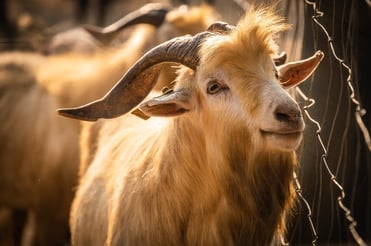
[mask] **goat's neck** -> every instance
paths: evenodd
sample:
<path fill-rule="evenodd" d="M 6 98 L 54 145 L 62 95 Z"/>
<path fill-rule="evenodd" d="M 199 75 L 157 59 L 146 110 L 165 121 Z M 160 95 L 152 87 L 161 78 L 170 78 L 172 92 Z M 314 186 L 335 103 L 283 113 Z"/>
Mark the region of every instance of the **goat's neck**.
<path fill-rule="evenodd" d="M 214 137 L 206 135 L 202 130 L 180 121 L 175 121 L 174 130 L 168 132 L 175 132 L 179 134 L 169 136 L 168 148 L 174 151 L 170 154 L 178 160 L 188 160 L 180 164 L 175 159 L 171 168 L 165 168 L 167 172 L 177 172 L 189 175 L 184 180 L 190 179 L 197 184 L 193 191 L 194 201 L 199 203 L 198 208 L 215 206 L 214 212 L 223 214 L 215 215 L 216 219 L 220 216 L 230 216 L 230 218 L 219 218 L 229 220 L 229 226 L 238 227 L 243 235 L 250 234 L 248 238 L 241 238 L 241 240 L 253 240 L 250 242 L 263 242 L 268 244 L 277 232 L 284 231 L 284 212 L 291 207 L 293 198 L 292 177 L 295 166 L 295 152 L 285 153 L 264 150 L 263 146 L 257 147 L 260 143 L 256 141 L 246 132 L 226 132 L 221 136 Z M 272 224 L 278 226 L 272 228 Z"/>

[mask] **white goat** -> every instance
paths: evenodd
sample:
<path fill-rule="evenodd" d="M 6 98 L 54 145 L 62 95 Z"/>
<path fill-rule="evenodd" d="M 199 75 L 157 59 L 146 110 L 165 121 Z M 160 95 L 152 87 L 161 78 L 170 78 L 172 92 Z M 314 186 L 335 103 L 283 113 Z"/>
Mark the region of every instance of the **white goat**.
<path fill-rule="evenodd" d="M 70 219 L 73 245 L 267 245 L 278 242 L 285 230 L 285 214 L 290 210 L 295 194 L 292 182 L 296 163 L 295 150 L 301 141 L 304 123 L 299 107 L 285 89 L 298 85 L 313 72 L 323 57 L 323 52 L 317 52 L 312 58 L 275 67 L 272 58 L 278 52 L 272 36 L 288 28 L 282 19 L 274 14 L 272 8 L 262 9 L 251 9 L 236 27 L 221 23 L 213 24 L 208 31 L 194 36 L 184 36 L 159 45 L 143 56 L 103 98 L 81 107 L 59 110 L 60 114 L 74 118 L 91 121 L 101 118 L 118 118 L 88 123 L 81 140 L 85 158 L 91 164 L 82 163 L 84 172 L 74 200 Z M 181 69 L 174 88 L 157 97 L 143 101 L 135 112 L 145 117 L 158 116 L 144 121 L 132 115 L 121 116 L 136 107 L 150 92 L 156 81 L 163 62 L 176 62 L 189 67 Z"/>
<path fill-rule="evenodd" d="M 34 245 L 59 245 L 64 243 L 65 235 L 68 230 L 68 215 L 77 179 L 79 156 L 78 150 L 79 122 L 63 119 L 55 114 L 55 109 L 85 103 L 100 96 L 120 78 L 125 70 L 131 66 L 142 54 L 156 43 L 153 39 L 159 34 L 155 28 L 148 26 L 139 26 L 128 40 L 118 48 L 105 50 L 90 55 L 78 54 L 71 52 L 67 54 L 55 55 L 47 57 L 31 53 L 16 52 L 2 53 L 0 57 L 0 119 L 1 123 L 0 132 L 1 145 L 0 152 L 0 205 L 9 208 L 27 209 L 32 212 L 36 224 Z M 175 23 L 167 34 L 178 35 L 180 31 Z M 189 12 L 174 10 L 169 13 L 177 12 L 190 18 Z M 204 23 L 198 23 L 196 30 L 198 31 Z M 166 37 L 161 32 L 162 38 Z M 165 24 L 170 20 L 166 19 Z"/>

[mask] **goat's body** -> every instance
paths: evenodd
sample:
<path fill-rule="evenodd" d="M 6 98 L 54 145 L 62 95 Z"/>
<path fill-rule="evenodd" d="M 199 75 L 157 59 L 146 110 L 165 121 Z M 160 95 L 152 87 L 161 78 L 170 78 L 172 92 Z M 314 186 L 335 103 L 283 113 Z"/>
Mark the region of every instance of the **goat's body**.
<path fill-rule="evenodd" d="M 249 135 L 237 136 L 231 130 L 223 140 L 230 147 L 220 153 L 213 151 L 218 149 L 220 141 L 207 137 L 201 129 L 191 123 L 186 117 L 172 120 L 154 119 L 145 122 L 128 115 L 113 121 L 97 122 L 99 130 L 95 133 L 101 137 L 92 151 L 97 151 L 91 165 L 84 175 L 73 206 L 71 221 L 73 236 L 72 240 L 75 245 L 102 245 L 107 241 L 108 245 L 247 245 L 254 243 L 268 246 L 277 231 L 283 230 L 283 211 L 288 208 L 293 195 L 291 186 L 292 172 L 295 164 L 293 153 L 254 153 Z M 272 224 L 282 228 L 272 228 Z"/>

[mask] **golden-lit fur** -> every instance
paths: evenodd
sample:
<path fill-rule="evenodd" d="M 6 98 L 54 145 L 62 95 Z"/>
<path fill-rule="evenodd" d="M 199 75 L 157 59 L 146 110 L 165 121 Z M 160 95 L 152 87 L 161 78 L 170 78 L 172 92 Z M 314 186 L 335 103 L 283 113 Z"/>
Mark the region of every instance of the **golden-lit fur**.
<path fill-rule="evenodd" d="M 279 33 L 288 29 L 290 27 L 282 21 L 284 20 L 267 10 L 259 10 L 256 14 L 256 18 L 246 18 L 242 19 L 234 32 L 230 35 L 226 35 L 223 37 L 217 36 L 207 39 L 202 51 L 201 54 L 202 59 L 209 59 L 203 63 L 209 64 L 207 66 L 213 67 L 226 62 L 237 68 L 244 68 L 240 70 L 245 70 L 245 66 L 247 63 L 253 72 L 259 74 L 256 67 L 251 66 L 255 62 L 252 60 L 261 58 L 265 59 L 267 55 L 273 55 L 278 52 L 278 48 L 274 40 L 275 36 Z M 212 50 L 218 50 L 217 53 Z M 249 36 L 245 34 L 249 32 Z M 261 64 L 258 61 L 257 64 Z M 254 11 L 253 9 L 249 11 Z"/>
<path fill-rule="evenodd" d="M 83 162 L 84 172 L 72 207 L 71 216 L 72 244 L 77 245 L 263 245 L 278 244 L 281 236 L 285 234 L 285 214 L 290 211 L 295 195 L 292 182 L 296 161 L 294 149 L 286 150 L 273 146 L 260 130 L 264 117 L 273 117 L 273 113 L 266 114 L 282 100 L 289 106 L 297 107 L 296 103 L 275 80 L 271 56 L 278 50 L 272 39 L 279 32 L 287 29 L 287 25 L 269 9 L 250 10 L 231 34 L 212 36 L 201 45 L 200 64 L 196 71 L 184 68 L 180 72 L 174 90 L 189 90 L 191 109 L 178 117 L 164 118 L 153 117 L 144 121 L 132 115 L 126 115 L 113 119 L 84 124 L 86 130 L 81 140 L 81 148 L 90 166 Z M 228 86 L 228 90 L 212 95 L 205 93 L 208 83 L 214 79 Z"/>
<path fill-rule="evenodd" d="M 0 154 L 0 204 L 5 207 L 29 210 L 33 213 L 37 222 L 34 243 L 40 245 L 63 243 L 68 229 L 68 215 L 71 201 L 73 197 L 73 189 L 76 183 L 78 166 L 78 124 L 55 116 L 55 108 L 61 105 L 45 89 L 38 86 L 32 67 L 40 65 L 42 58 L 31 55 L 31 59 L 26 53 L 19 56 L 20 60 L 16 63 L 13 54 L 12 63 L 3 64 L 7 57 L 2 55 L 0 70 L 0 118 L 2 122 L 0 129 L 0 137 L 1 141 Z M 27 59 L 29 66 L 24 63 Z"/>
<path fill-rule="evenodd" d="M 78 148 L 79 122 L 64 118 L 56 115 L 56 108 L 76 106 L 98 98 L 106 92 L 143 53 L 158 42 L 157 36 L 159 33 L 152 27 L 144 25 L 134 29 L 129 39 L 118 48 L 102 50 L 89 55 L 73 53 L 55 55 L 47 57 L 35 54 L 17 52 L 0 54 L 0 119 L 1 123 L 0 132 L 1 145 L 0 156 L 0 206 L 12 208 L 27 209 L 36 213 L 35 245 L 61 245 L 68 230 L 68 216 L 71 202 L 77 182 L 79 157 Z M 184 33 L 178 30 L 176 24 L 167 30 L 168 38 Z M 192 14 L 187 16 L 192 19 Z"/>

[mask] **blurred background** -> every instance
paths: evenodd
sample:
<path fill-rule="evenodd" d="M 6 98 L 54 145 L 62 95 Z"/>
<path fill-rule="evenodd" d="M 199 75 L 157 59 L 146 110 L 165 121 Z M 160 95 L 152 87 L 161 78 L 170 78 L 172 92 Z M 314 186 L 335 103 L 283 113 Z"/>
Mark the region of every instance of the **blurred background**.
<path fill-rule="evenodd" d="M 149 2 L 169 4 L 173 6 L 178 6 L 181 4 L 198 5 L 202 3 L 212 3 L 225 12 L 224 18 L 233 22 L 237 21 L 243 11 L 237 2 L 231 1 L 228 3 L 221 2 L 216 4 L 213 0 L 207 1 L 197 0 L 193 1 L 159 0 L 147 1 L 149 0 L 138 0 L 134 1 L 122 0 L 55 0 L 51 1 L 41 0 L 17 0 L 13 1 L 5 0 L 0 2 L 0 16 L 1 30 L 0 28 L 1 40 L 0 49 L 20 49 L 27 50 L 39 48 L 45 36 L 57 34 L 58 33 L 83 24 L 93 24 L 102 26 L 110 24 L 132 11 Z"/>
<path fill-rule="evenodd" d="M 301 91 L 316 103 L 307 109 L 310 102 L 302 97 L 298 96 L 299 104 L 318 122 L 318 126 L 306 116 L 307 127 L 303 144 L 298 151 L 301 169 L 297 172 L 303 195 L 310 206 L 311 217 L 319 245 L 357 245 L 351 232 L 345 212 L 337 205 L 341 191 L 331 179 L 332 173 L 346 194 L 343 200 L 357 224 L 355 228 L 365 242 L 371 243 L 371 152 L 367 136 L 363 134 L 355 116 L 358 105 L 367 113 L 361 118 L 367 130 L 371 130 L 371 78 L 370 74 L 371 40 L 371 6 L 369 0 L 320 0 L 316 1 L 294 0 L 283 0 L 279 2 L 266 0 L 237 0 L 233 1 L 217 0 L 203 1 L 199 0 L 187 1 L 165 0 L 159 1 L 137 0 L 0 0 L 0 55 L 11 52 L 30 52 L 45 56 L 50 55 L 50 45 L 57 34 L 81 28 L 85 23 L 103 27 L 109 25 L 131 12 L 150 2 L 165 4 L 174 8 L 185 4 L 191 6 L 210 5 L 217 13 L 216 18 L 234 24 L 252 4 L 277 4 L 279 10 L 293 25 L 292 30 L 282 35 L 279 40 L 281 49 L 286 52 L 288 61 L 309 57 L 317 50 L 322 50 L 325 54 L 325 58 L 314 75 L 300 87 Z M 26 234 L 24 230 L 30 222 L 26 208 L 11 207 L 0 199 L 0 245 L 32 245 L 32 240 L 21 239 Z M 296 208 L 289 220 L 287 241 L 293 245 L 311 245 L 315 237 L 307 217 L 309 212 L 304 202 L 299 200 Z M 324 27 L 317 25 L 313 19 L 318 9 L 324 14 L 316 18 Z M 6 172 L 5 163 L 0 163 L 0 171 Z M 351 68 L 351 73 L 342 66 L 342 62 Z M 124 29 L 122 40 L 126 40 L 128 35 Z M 5 93 L 0 87 L 0 102 Z M 352 89 L 354 89 L 354 97 L 359 105 L 352 100 Z M 79 34 L 73 34 L 74 41 L 79 39 Z M 68 245 L 67 240 L 60 245 Z M 340 63 L 334 53 L 341 59 Z M 4 139 L 0 140 L 5 147 Z"/>

